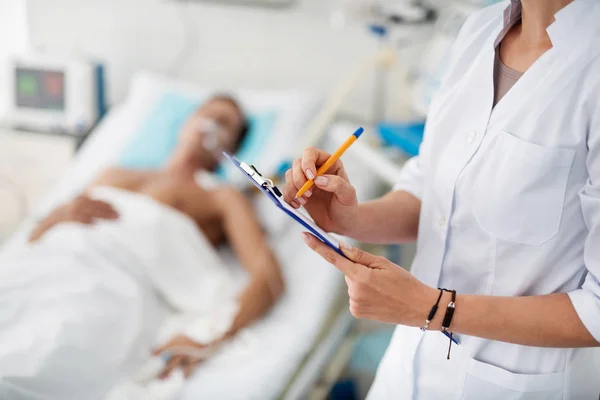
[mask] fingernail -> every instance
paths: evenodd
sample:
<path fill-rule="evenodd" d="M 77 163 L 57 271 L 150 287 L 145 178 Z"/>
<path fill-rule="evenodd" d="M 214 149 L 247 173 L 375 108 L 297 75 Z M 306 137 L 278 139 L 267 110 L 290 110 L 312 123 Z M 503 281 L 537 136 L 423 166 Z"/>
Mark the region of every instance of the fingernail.
<path fill-rule="evenodd" d="M 328 183 L 328 177 L 323 176 L 319 176 L 314 180 L 315 184 L 319 185 L 320 186 L 326 186 Z"/>
<path fill-rule="evenodd" d="M 350 250 L 348 251 L 352 250 L 352 246 L 351 246 L 347 243 L 343 241 L 340 241 L 339 244 L 341 248 L 345 250 Z"/>
<path fill-rule="evenodd" d="M 300 205 L 296 200 L 292 200 L 291 203 L 291 205 L 295 208 L 299 208 L 300 206 Z"/>
<path fill-rule="evenodd" d="M 310 189 L 306 191 L 304 195 L 305 195 L 306 198 L 310 198 L 310 196 L 311 196 L 313 192 L 312 189 Z"/>
<path fill-rule="evenodd" d="M 300 197 L 299 199 L 298 197 L 298 202 L 303 205 L 306 203 L 306 199 L 304 197 Z"/>
<path fill-rule="evenodd" d="M 304 172 L 306 173 L 306 177 L 311 180 L 313 180 L 315 178 L 315 174 L 309 169 L 308 169 Z"/>
<path fill-rule="evenodd" d="M 309 234 L 305 232 L 302 232 L 303 239 L 305 243 L 309 244 L 310 240 L 311 239 Z"/>

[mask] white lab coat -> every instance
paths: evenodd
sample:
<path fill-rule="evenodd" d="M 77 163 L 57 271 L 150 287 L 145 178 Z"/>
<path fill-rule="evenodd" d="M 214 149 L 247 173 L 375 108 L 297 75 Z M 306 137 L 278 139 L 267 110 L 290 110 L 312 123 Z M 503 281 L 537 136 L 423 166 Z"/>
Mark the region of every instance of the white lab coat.
<path fill-rule="evenodd" d="M 456 43 L 449 72 L 432 104 L 420 155 L 409 162 L 402 172 L 397 188 L 412 193 L 422 201 L 417 254 L 412 269 L 415 276 L 430 286 L 456 289 L 460 293 L 509 296 L 541 295 L 557 292 L 567 292 L 578 315 L 591 334 L 600 342 L 600 2 L 576 0 L 556 14 L 556 21 L 547 29 L 554 47 L 540 57 L 492 110 L 493 97 L 494 41 L 503 27 L 503 12 L 511 3 L 505 2 L 480 11 L 466 22 Z M 440 333 L 399 326 L 381 364 L 369 399 L 598 399 L 600 392 L 600 349 L 558 349 L 521 346 L 458 334 L 459 346 L 453 346 L 450 360 L 446 360 L 449 340 Z M 548 318 L 554 318 L 552 310 L 546 310 Z"/>

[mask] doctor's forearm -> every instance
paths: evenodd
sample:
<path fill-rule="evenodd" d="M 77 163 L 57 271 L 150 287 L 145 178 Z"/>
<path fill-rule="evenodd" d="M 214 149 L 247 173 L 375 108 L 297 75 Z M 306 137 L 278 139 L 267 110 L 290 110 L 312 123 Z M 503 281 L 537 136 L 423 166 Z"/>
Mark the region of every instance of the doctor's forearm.
<path fill-rule="evenodd" d="M 404 243 L 416 240 L 418 229 L 421 201 L 411 194 L 404 191 L 394 191 L 378 199 L 360 204 L 358 211 L 358 220 L 353 231 L 346 235 L 363 242 L 387 244 L 392 243 Z"/>
<path fill-rule="evenodd" d="M 457 295 L 455 314 L 450 327 L 452 332 L 494 340 L 529 346 L 567 348 L 600 346 L 580 320 L 567 294 L 562 292 L 548 295 L 519 297 L 488 296 L 480 295 Z M 429 329 L 440 330 L 445 308 L 450 300 L 450 294 L 446 292 L 440 303 L 442 312 L 438 312 Z"/>

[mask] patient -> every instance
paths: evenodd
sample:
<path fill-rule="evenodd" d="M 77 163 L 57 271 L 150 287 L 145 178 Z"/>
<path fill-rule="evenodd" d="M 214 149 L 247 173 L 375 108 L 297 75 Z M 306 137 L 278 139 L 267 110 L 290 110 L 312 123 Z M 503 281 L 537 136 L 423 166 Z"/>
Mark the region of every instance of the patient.
<path fill-rule="evenodd" d="M 46 296 L 40 288 L 34 294 L 48 307 L 55 297 L 69 299 L 57 304 L 65 308 L 77 306 L 78 296 L 69 297 L 81 287 L 70 283 L 79 279 L 93 291 L 100 287 L 111 296 L 82 294 L 81 308 L 87 301 L 98 302 L 82 313 L 94 323 L 82 327 L 79 320 L 73 325 L 82 339 L 68 342 L 71 347 L 83 346 L 79 351 L 89 351 L 85 337 L 104 343 L 101 337 L 93 339 L 94 329 L 133 341 L 139 346 L 150 341 L 148 331 L 156 328 L 154 310 L 162 302 L 168 304 L 172 310 L 211 308 L 202 304 L 193 304 L 203 298 L 218 297 L 222 290 L 207 286 L 211 271 L 218 275 L 222 269 L 210 251 L 196 250 L 206 245 L 213 248 L 225 243 L 229 244 L 250 278 L 237 295 L 237 309 L 228 328 L 208 343 L 198 343 L 184 334 L 174 335 L 171 340 L 154 349 L 156 354 L 182 347 L 201 349 L 227 339 L 265 314 L 283 292 L 283 282 L 279 267 L 248 201 L 241 192 L 221 185 L 211 189 L 198 186 L 195 177 L 198 171 L 215 171 L 220 151 L 234 152 L 244 138 L 248 128 L 244 115 L 235 100 L 226 96 L 214 96 L 189 117 L 182 128 L 177 147 L 161 170 L 145 171 L 111 168 L 100 174 L 86 192 L 51 212 L 31 233 L 29 252 L 12 255 L 4 264 L 20 262 L 24 277 L 39 274 L 32 286 L 43 280 L 55 280 L 57 285 L 48 288 L 55 294 Z M 183 370 L 186 376 L 192 371 L 198 360 L 187 356 L 173 356 L 161 374 L 165 378 L 175 369 Z M 0 290 L 20 290 L 15 277 L 7 274 L 4 285 L 0 283 Z M 23 294 L 20 314 L 39 305 Z M 2 398 L 2 378 L 25 373 L 0 368 L 0 398 Z M 32 385 L 37 389 L 45 386 L 58 372 L 53 372 Z M 49 364 L 54 353 L 50 351 L 37 370 L 58 368 Z M 33 261 L 19 261 L 25 258 L 34 259 L 36 252 L 45 262 L 46 267 L 40 267 Z M 23 345 L 35 348 L 40 340 L 29 330 L 29 342 Z M 122 321 L 107 330 L 103 329 L 118 318 Z M 80 277 L 76 268 L 63 265 L 75 265 L 86 273 Z M 7 365 L 11 357 L 5 356 L 0 365 Z M 107 353 L 118 348 L 107 343 Z M 0 333 L 0 342 L 4 339 L 15 340 Z M 131 322 L 140 315 L 141 324 Z M 54 336 L 54 342 L 68 339 Z M 57 328 L 49 323 L 44 330 Z M 0 293 L 0 307 L 5 303 Z M 186 254 L 198 259 L 190 261 Z M 145 286 L 152 286 L 158 295 Z M 84 381 L 90 377 L 82 372 Z M 98 254 L 93 260 L 89 253 Z M 58 377 L 72 380 L 73 376 Z M 172 285 L 182 289 L 171 290 Z M 0 332 L 3 328 L 0 314 Z M 99 357 L 108 366 L 109 361 Z M 127 307 L 137 311 L 129 313 Z M 87 279 L 97 279 L 88 284 Z M 33 326 L 36 320 L 27 322 Z M 69 382 L 75 388 L 78 383 Z M 41 249 L 52 247 L 52 251 Z"/>

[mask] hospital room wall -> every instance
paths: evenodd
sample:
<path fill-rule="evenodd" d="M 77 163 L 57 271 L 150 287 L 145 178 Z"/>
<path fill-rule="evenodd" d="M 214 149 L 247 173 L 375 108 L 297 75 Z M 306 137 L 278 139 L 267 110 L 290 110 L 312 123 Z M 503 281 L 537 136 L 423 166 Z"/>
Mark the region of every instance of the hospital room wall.
<path fill-rule="evenodd" d="M 0 77 L 5 76 L 6 70 L 6 63 L 2 61 L 10 54 L 14 52 L 21 52 L 26 50 L 28 38 L 27 37 L 27 16 L 25 4 L 25 0 L 0 0 Z M 0 110 L 4 109 L 6 96 L 0 96 Z M 0 90 L 2 90 L 2 80 L 0 80 Z"/>
<path fill-rule="evenodd" d="M 24 0 L 0 0 L 0 57 L 4 57 L 11 52 L 16 51 L 25 51 L 27 40 L 26 9 Z"/>
<path fill-rule="evenodd" d="M 37 49 L 84 54 L 104 60 L 108 63 L 110 84 L 109 95 L 112 103 L 124 100 L 128 83 L 133 73 L 141 69 L 150 69 L 207 85 L 228 88 L 242 87 L 259 88 L 305 88 L 323 92 L 333 87 L 346 72 L 377 50 L 377 42 L 367 35 L 362 25 L 348 26 L 341 30 L 332 29 L 330 22 L 332 2 L 320 0 L 299 0 L 297 5 L 288 9 L 275 9 L 216 5 L 212 3 L 196 2 L 191 3 L 160 0 L 52 0 L 28 0 L 31 43 Z M 349 99 L 347 111 L 370 115 L 372 94 L 370 75 Z M 391 95 L 393 113 L 403 107 L 401 97 L 406 91 L 394 90 Z"/>

